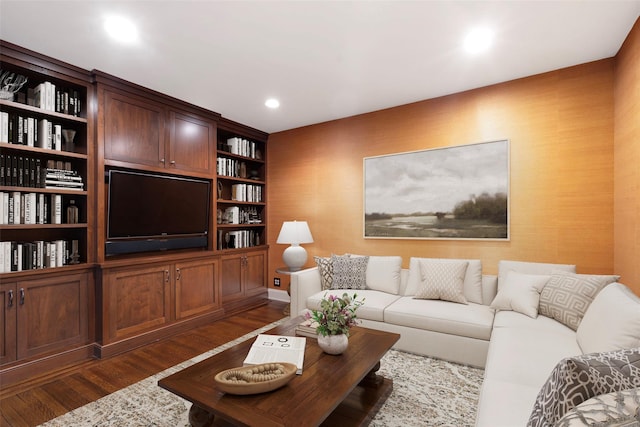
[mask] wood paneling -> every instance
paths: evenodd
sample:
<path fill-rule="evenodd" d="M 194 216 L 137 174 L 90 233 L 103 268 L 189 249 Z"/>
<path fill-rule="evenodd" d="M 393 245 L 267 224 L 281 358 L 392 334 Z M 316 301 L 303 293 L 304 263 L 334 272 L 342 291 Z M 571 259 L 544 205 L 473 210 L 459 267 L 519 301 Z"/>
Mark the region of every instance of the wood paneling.
<path fill-rule="evenodd" d="M 348 252 L 375 255 L 401 255 L 407 268 L 410 256 L 477 258 L 482 260 L 484 274 L 496 274 L 499 260 L 504 259 L 577 264 L 578 271 L 585 273 L 612 273 L 613 264 L 613 58 L 599 61 L 461 93 L 270 135 L 268 146 L 269 164 L 269 242 L 275 242 L 282 221 L 295 219 L 308 221 L 315 241 L 305 246 L 309 254 L 308 266 L 313 265 L 313 256 Z M 363 157 L 497 140 L 509 138 L 511 160 L 510 189 L 511 241 L 401 240 L 363 239 Z M 280 265 L 284 245 L 270 245 L 270 275 Z"/>
<path fill-rule="evenodd" d="M 628 36 L 616 58 L 615 65 L 614 106 L 614 176 L 615 182 L 614 205 L 614 221 L 615 225 L 614 238 L 615 243 L 614 254 L 614 271 L 621 276 L 621 281 L 633 288 L 636 294 L 640 294 L 640 228 L 640 59 L 640 18 Z"/>

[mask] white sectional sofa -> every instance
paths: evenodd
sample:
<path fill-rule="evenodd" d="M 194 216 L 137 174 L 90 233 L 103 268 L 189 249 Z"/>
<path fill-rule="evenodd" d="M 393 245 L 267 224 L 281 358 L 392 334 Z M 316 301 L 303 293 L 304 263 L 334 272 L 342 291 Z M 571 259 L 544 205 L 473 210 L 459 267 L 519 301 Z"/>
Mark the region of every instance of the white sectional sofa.
<path fill-rule="evenodd" d="M 560 396 L 543 396 L 553 404 L 540 399 L 539 395 L 561 363 L 591 353 L 636 348 L 640 354 L 640 299 L 622 284 L 613 283 L 617 276 L 577 275 L 574 265 L 500 261 L 498 276 L 482 275 L 482 266 L 478 260 L 440 260 L 411 258 L 409 269 L 401 269 L 401 257 L 369 257 L 364 279 L 364 289 L 345 290 L 365 298 L 365 304 L 357 310 L 363 326 L 400 333 L 397 349 L 485 368 L 485 374 L 480 396 L 476 423 L 477 427 L 526 426 L 534 408 L 544 402 L 546 412 L 531 422 L 531 426 L 549 426 L 576 403 L 589 399 L 598 390 L 605 390 L 599 385 L 592 389 L 581 384 L 582 396 L 570 399 Z M 344 289 L 323 289 L 323 275 L 327 275 L 328 258 L 318 259 L 320 266 L 294 273 L 291 277 L 291 316 L 297 315 L 318 307 L 320 300 L 328 294 L 343 294 Z M 468 263 L 461 284 L 466 303 L 423 298 L 425 282 L 437 280 L 438 275 L 425 275 L 425 269 L 446 261 Z M 630 382 L 640 388 L 640 374 Z M 446 299 L 457 299 L 461 295 L 440 295 Z M 589 378 L 599 377 L 590 372 Z M 548 415 L 549 408 L 557 411 Z"/>
<path fill-rule="evenodd" d="M 482 275 L 480 260 L 455 260 L 469 263 L 463 281 L 464 291 L 468 304 L 463 304 L 440 300 L 414 299 L 419 280 L 417 257 L 411 260 L 409 269 L 401 269 L 402 257 L 370 257 L 366 275 L 366 289 L 322 289 L 321 274 L 318 267 L 300 271 L 292 274 L 290 287 L 292 316 L 303 314 L 307 309 L 318 309 L 321 299 L 330 294 L 341 295 L 346 291 L 350 294 L 356 293 L 359 299 L 364 298 L 365 303 L 357 311 L 361 326 L 398 333 L 402 336 L 394 348 L 414 353 L 430 356 L 478 367 L 484 367 L 493 323 L 494 311 L 489 306 L 496 292 L 497 276 Z"/>

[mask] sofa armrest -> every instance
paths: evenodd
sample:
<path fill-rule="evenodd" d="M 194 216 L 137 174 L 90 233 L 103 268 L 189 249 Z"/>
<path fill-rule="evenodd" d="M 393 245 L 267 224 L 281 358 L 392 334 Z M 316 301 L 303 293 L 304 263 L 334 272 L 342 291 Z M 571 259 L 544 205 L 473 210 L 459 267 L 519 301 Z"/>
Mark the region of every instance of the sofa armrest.
<path fill-rule="evenodd" d="M 495 297 L 497 293 L 497 288 L 498 276 L 494 275 L 482 275 L 482 296 L 484 305 L 490 305 Z"/>
<path fill-rule="evenodd" d="M 306 301 L 308 297 L 322 290 L 320 276 L 317 266 L 312 268 L 306 269 L 291 273 L 290 278 L 290 313 L 291 317 L 295 317 L 304 313 L 306 308 Z"/>

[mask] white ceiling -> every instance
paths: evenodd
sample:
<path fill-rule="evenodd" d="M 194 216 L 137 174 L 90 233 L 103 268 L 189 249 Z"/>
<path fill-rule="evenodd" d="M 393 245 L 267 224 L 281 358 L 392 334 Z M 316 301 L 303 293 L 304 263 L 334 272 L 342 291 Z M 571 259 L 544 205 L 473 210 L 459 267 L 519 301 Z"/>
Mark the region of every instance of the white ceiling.
<path fill-rule="evenodd" d="M 183 0 L 161 1 L 140 0 L 118 1 L 0 0 L 0 38 L 86 69 L 97 69 L 214 111 L 226 117 L 270 133 L 418 101 L 614 56 L 640 14 L 640 0 L 477 1 L 189 1 Z M 103 30 L 103 19 L 109 13 L 125 14 L 139 25 L 140 41 L 134 45 L 124 46 L 110 41 Z M 466 55 L 461 46 L 465 33 L 475 26 L 490 26 L 496 31 L 494 47 L 484 55 Z M 278 97 L 282 107 L 269 111 L 263 104 L 267 97 Z"/>

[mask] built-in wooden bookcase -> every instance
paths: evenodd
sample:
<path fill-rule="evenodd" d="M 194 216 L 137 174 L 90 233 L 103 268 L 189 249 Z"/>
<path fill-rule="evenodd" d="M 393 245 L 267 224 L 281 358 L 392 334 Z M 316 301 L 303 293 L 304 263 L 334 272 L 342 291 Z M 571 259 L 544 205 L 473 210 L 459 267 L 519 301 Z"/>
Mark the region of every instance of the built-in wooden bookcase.
<path fill-rule="evenodd" d="M 21 203 L 21 219 L 13 209 L 13 219 L 3 217 L 0 226 L 0 241 L 9 243 L 10 252 L 5 252 L 1 258 L 9 259 L 0 272 L 0 383 L 8 384 L 92 357 L 95 333 L 92 327 L 94 316 L 94 288 L 95 246 L 94 171 L 92 91 L 90 72 L 0 40 L 0 68 L 4 77 L 10 74 L 26 77 L 27 81 L 17 93 L 0 100 L 0 125 L 0 153 L 4 161 L 0 192 L 9 194 L 15 203 Z M 59 256 L 46 258 L 45 242 L 50 249 L 54 246 Z M 67 208 L 72 202 L 77 208 L 77 214 L 67 215 Z M 60 188 L 70 182 L 81 183 L 81 188 Z M 67 143 L 61 134 L 73 132 L 75 137 Z M 73 242 L 77 242 L 77 255 L 72 257 Z M 47 187 L 44 181 L 48 174 L 53 178 Z M 19 248 L 23 249 L 19 264 L 17 255 Z M 56 219 L 55 205 L 59 206 L 59 215 Z"/>
<path fill-rule="evenodd" d="M 244 250 L 257 247 L 266 247 L 266 203 L 266 146 L 267 134 L 223 119 L 218 123 L 217 146 L 216 201 L 215 205 L 216 221 L 216 247 L 218 251 Z"/>

